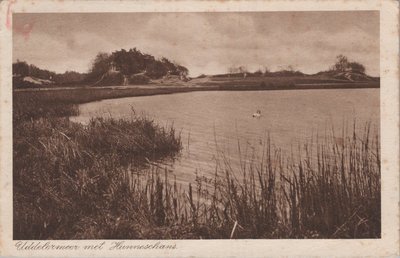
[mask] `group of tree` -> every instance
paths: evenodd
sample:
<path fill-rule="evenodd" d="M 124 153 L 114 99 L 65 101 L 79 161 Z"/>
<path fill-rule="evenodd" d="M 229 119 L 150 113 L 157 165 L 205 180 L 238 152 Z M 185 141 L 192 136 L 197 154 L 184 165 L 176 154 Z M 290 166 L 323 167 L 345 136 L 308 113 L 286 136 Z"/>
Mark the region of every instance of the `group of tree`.
<path fill-rule="evenodd" d="M 92 63 L 88 73 L 80 73 L 72 71 L 68 71 L 63 73 L 56 73 L 45 69 L 41 69 L 31 64 L 18 60 L 12 65 L 13 73 L 13 79 L 15 87 L 27 87 L 32 86 L 32 80 L 24 80 L 27 76 L 58 85 L 72 84 L 77 85 L 83 84 L 88 85 L 96 85 L 96 82 L 103 80 L 102 84 L 115 85 L 123 83 L 121 82 L 136 83 L 148 82 L 151 79 L 158 79 L 168 75 L 173 75 L 186 77 L 189 73 L 187 68 L 165 58 L 158 59 L 151 55 L 143 53 L 135 48 L 127 50 L 123 49 L 110 53 L 98 53 Z M 249 72 L 246 66 L 241 65 L 228 67 L 228 74 L 215 75 L 216 77 L 221 76 L 241 77 L 278 76 L 303 76 L 306 75 L 290 66 L 281 67 L 278 71 L 272 72 L 265 66 L 253 72 Z M 335 62 L 328 71 L 321 72 L 316 74 L 325 74 L 333 76 L 344 74 L 348 77 L 348 72 L 353 76 L 365 76 L 365 66 L 355 61 L 349 61 L 347 57 L 343 55 L 338 55 Z"/>
<path fill-rule="evenodd" d="M 335 63 L 331 68 L 330 70 L 332 71 L 339 72 L 347 72 L 347 71 L 365 74 L 366 69 L 365 69 L 364 65 L 361 64 L 357 62 L 350 62 L 346 56 L 342 55 L 338 55 L 336 58 L 336 62 Z"/>
<path fill-rule="evenodd" d="M 24 61 L 17 60 L 17 62 L 13 63 L 12 67 L 13 77 L 15 82 L 21 86 L 30 86 L 28 81 L 22 80 L 26 77 L 31 77 L 33 78 L 47 81 L 49 83 L 64 85 L 65 84 L 73 84 L 80 83 L 86 78 L 87 74 L 75 72 L 76 71 L 67 71 L 63 73 L 57 73 L 44 69 L 39 68 L 36 66 L 28 63 Z"/>
<path fill-rule="evenodd" d="M 154 56 L 144 53 L 134 48 L 127 50 L 123 49 L 110 53 L 112 54 L 104 53 L 98 53 L 92 63 L 92 65 L 88 74 L 88 81 L 93 82 L 100 79 L 103 75 L 113 71 L 117 72 L 127 77 L 137 74 L 142 74 L 152 79 L 158 79 L 168 74 L 170 75 L 187 76 L 189 70 L 185 67 L 173 62 L 166 58 L 156 59 Z"/>
<path fill-rule="evenodd" d="M 260 68 L 253 72 L 251 72 L 243 65 L 239 66 L 232 66 L 228 68 L 228 76 L 233 77 L 244 76 L 245 73 L 246 75 L 247 76 L 252 77 L 269 76 L 267 77 L 286 76 L 302 76 L 305 75 L 301 72 L 297 70 L 292 66 L 291 65 L 285 66 L 281 66 L 278 71 L 272 72 L 271 72 L 267 66 Z M 219 75 L 222 76 L 226 76 L 224 75 Z"/>
<path fill-rule="evenodd" d="M 228 68 L 228 76 L 243 76 L 244 73 L 248 76 L 255 76 L 253 77 L 262 76 L 268 76 L 272 77 L 277 76 L 304 76 L 305 74 L 290 65 L 286 66 L 282 66 L 276 71 L 272 72 L 265 66 L 259 69 L 254 72 L 249 72 L 246 66 L 241 65 L 239 66 L 232 66 Z M 316 74 L 335 74 L 349 72 L 362 75 L 365 75 L 365 70 L 366 72 L 365 66 L 358 62 L 353 61 L 349 61 L 347 57 L 343 55 L 338 55 L 335 62 L 328 71 L 323 71 Z M 225 74 L 218 76 L 227 76 Z"/>
<path fill-rule="evenodd" d="M 17 60 L 17 62 L 13 63 L 12 67 L 13 75 L 15 76 L 19 76 L 24 77 L 29 76 L 38 78 L 46 80 L 53 80 L 56 74 L 55 72 L 50 71 L 36 67 L 35 65 L 29 64 L 26 62 Z"/>
<path fill-rule="evenodd" d="M 35 86 L 33 83 L 26 79 L 26 77 L 31 77 L 35 79 L 45 80 L 51 83 L 59 85 L 72 84 L 78 85 L 81 84 L 87 84 L 91 85 L 108 75 L 109 78 L 103 83 L 109 83 L 111 86 L 115 81 L 112 76 L 119 78 L 118 84 L 127 77 L 131 83 L 140 76 L 145 77 L 147 80 L 152 79 L 158 79 L 167 75 L 188 76 L 188 69 L 164 57 L 158 60 L 154 56 L 140 52 L 135 47 L 127 51 L 124 49 L 110 53 L 98 53 L 92 63 L 88 73 L 80 73 L 72 71 L 68 71 L 64 73 L 57 73 L 43 69 L 37 67 L 24 61 L 17 60 L 12 66 L 13 74 L 13 80 L 16 87 L 24 87 Z M 113 71 L 115 75 L 110 75 Z"/>

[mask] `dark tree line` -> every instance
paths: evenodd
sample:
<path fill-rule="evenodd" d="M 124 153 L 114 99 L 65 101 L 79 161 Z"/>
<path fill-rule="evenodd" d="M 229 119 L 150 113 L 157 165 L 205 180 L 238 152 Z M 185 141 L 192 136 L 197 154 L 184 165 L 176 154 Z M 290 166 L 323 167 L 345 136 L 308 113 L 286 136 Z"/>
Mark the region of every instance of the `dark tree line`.
<path fill-rule="evenodd" d="M 49 83 L 61 84 L 65 84 L 80 83 L 86 78 L 87 74 L 75 72 L 76 71 L 67 71 L 63 73 L 56 73 L 45 69 L 41 69 L 31 64 L 26 63 L 25 61 L 21 61 L 17 60 L 17 62 L 13 63 L 12 68 L 13 73 L 14 81 L 21 86 L 29 86 L 27 81 L 24 84 L 23 78 L 29 76 L 35 78 L 49 81 Z"/>
<path fill-rule="evenodd" d="M 88 73 L 80 73 L 72 71 L 68 71 L 64 73 L 57 73 L 36 67 L 35 65 L 31 65 L 23 61 L 17 61 L 12 65 L 14 85 L 17 87 L 27 87 L 35 85 L 24 80 L 27 76 L 43 80 L 47 80 L 54 84 L 91 84 L 99 80 L 108 74 L 114 72 L 114 74 L 108 76 L 109 83 L 113 83 L 114 79 L 110 77 L 117 77 L 121 79 L 129 77 L 129 81 L 133 81 L 138 78 L 138 74 L 143 77 L 148 78 L 145 80 L 160 78 L 168 74 L 171 75 L 188 76 L 188 69 L 166 58 L 157 59 L 153 56 L 141 52 L 135 48 L 127 50 L 123 49 L 110 53 L 98 53 L 94 59 Z"/>
<path fill-rule="evenodd" d="M 154 56 L 147 54 L 141 52 L 135 48 L 127 50 L 123 49 L 114 52 L 110 54 L 106 53 L 98 53 L 92 63 L 92 65 L 88 75 L 88 81 L 95 81 L 101 78 L 105 74 L 111 71 L 118 72 L 125 76 L 131 76 L 137 74 L 142 74 L 152 79 L 158 79 L 168 74 L 173 75 L 179 75 L 188 76 L 188 69 L 171 61 L 166 58 L 156 59 Z"/>
<path fill-rule="evenodd" d="M 188 74 L 188 69 L 166 58 L 157 59 L 153 56 L 133 48 L 128 50 L 123 49 L 110 53 L 98 53 L 92 63 L 88 73 L 80 73 L 72 71 L 68 71 L 64 73 L 57 73 L 36 67 L 36 66 L 19 60 L 12 65 L 13 73 L 13 81 L 15 87 L 28 87 L 36 85 L 23 79 L 28 76 L 39 79 L 44 80 L 48 83 L 63 85 L 67 84 L 76 85 L 83 84 L 96 85 L 100 80 L 105 85 L 119 85 L 126 82 L 134 84 L 146 83 L 151 79 L 159 79 L 166 75 L 174 75 L 186 77 Z M 252 76 L 304 76 L 304 74 L 296 70 L 291 65 L 276 72 L 270 72 L 268 68 L 260 69 L 254 73 L 249 72 L 245 66 L 239 66 L 237 67 L 230 67 L 227 74 L 216 75 L 216 77 L 221 76 L 231 76 L 235 77 Z M 316 74 L 324 73 L 333 74 L 351 72 L 362 76 L 366 70 L 363 64 L 349 60 L 345 55 L 338 55 L 334 64 L 328 71 L 321 72 Z"/>
<path fill-rule="evenodd" d="M 242 66 L 232 66 L 228 68 L 228 74 L 222 74 L 217 76 L 221 76 L 242 77 L 245 72 L 249 76 L 273 76 L 271 77 L 278 76 L 304 76 L 305 74 L 300 71 L 296 70 L 293 66 L 289 65 L 287 66 L 283 66 L 277 71 L 271 72 L 265 65 L 263 69 L 259 69 L 254 72 L 249 72 L 246 66 L 240 65 Z M 350 61 L 346 56 L 342 55 L 338 55 L 334 64 L 330 67 L 328 71 L 321 71 L 316 74 L 327 73 L 333 74 L 337 73 L 350 72 L 360 74 L 365 74 L 366 70 L 365 66 L 358 62 L 354 61 Z"/>
<path fill-rule="evenodd" d="M 13 75 L 17 76 L 21 76 L 25 77 L 26 76 L 30 76 L 42 79 L 49 80 L 53 80 L 56 74 L 56 73 L 43 69 L 41 69 L 32 64 L 30 65 L 23 61 L 22 62 L 18 60 L 17 59 L 17 63 L 13 63 L 12 69 L 13 71 Z"/>
<path fill-rule="evenodd" d="M 285 66 L 281 66 L 279 70 L 274 72 L 271 72 L 267 66 L 260 68 L 253 72 L 249 71 L 246 66 L 242 65 L 240 66 L 232 66 L 228 68 L 228 72 L 227 74 L 215 75 L 215 77 L 223 77 L 227 76 L 232 77 L 263 77 L 261 76 L 268 77 L 278 77 L 283 76 L 281 77 L 300 76 L 304 76 L 305 74 L 297 70 L 292 66 L 291 65 Z"/>

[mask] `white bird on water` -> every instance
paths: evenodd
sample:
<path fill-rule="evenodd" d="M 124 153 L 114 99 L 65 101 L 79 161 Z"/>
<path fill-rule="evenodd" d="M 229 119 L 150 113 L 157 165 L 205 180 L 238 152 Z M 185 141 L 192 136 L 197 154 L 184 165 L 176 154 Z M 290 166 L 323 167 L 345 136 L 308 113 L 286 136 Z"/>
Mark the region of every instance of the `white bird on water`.
<path fill-rule="evenodd" d="M 255 112 L 252 116 L 255 118 L 260 118 L 261 116 L 261 111 L 259 110 L 257 110 L 256 113 Z"/>

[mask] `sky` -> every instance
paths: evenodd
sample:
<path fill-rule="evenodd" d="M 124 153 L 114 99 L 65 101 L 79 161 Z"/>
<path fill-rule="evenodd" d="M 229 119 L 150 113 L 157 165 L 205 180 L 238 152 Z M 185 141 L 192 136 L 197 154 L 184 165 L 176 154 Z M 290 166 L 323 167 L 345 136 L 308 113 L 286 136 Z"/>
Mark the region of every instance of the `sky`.
<path fill-rule="evenodd" d="M 208 13 L 43 13 L 39 14 L 19 13 L 13 15 L 13 61 L 21 60 L 45 69 L 61 73 L 70 70 L 87 73 L 91 63 L 98 52 L 111 52 L 122 49 L 136 48 L 142 52 L 153 55 L 158 58 L 165 57 L 189 68 L 190 75 L 227 73 L 229 67 L 243 65 L 250 71 L 266 67 L 273 72 L 290 65 L 296 69 L 309 74 L 328 69 L 335 61 L 335 57 L 340 54 L 347 56 L 349 60 L 362 63 L 366 68 L 367 75 L 379 76 L 379 11 L 331 11 L 329 12 L 242 12 Z"/>

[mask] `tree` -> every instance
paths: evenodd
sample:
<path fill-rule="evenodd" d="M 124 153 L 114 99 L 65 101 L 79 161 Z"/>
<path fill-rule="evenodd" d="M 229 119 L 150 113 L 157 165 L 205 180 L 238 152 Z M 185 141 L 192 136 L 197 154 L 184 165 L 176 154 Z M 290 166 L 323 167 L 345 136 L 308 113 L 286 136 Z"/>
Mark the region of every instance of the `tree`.
<path fill-rule="evenodd" d="M 365 73 L 365 69 L 366 70 L 364 66 L 364 65 L 361 64 L 357 62 L 351 62 L 349 63 L 349 67 L 353 72 L 364 73 Z"/>
<path fill-rule="evenodd" d="M 31 64 L 30 66 L 29 64 L 29 74 L 30 76 L 42 79 L 50 80 L 54 78 L 56 74 L 53 72 L 43 69 L 41 69 L 37 67 L 36 66 Z"/>
<path fill-rule="evenodd" d="M 166 69 L 168 73 L 169 72 L 172 75 L 179 75 L 177 71 L 177 68 L 175 64 L 166 58 L 164 56 L 161 60 L 161 61 Z"/>
<path fill-rule="evenodd" d="M 146 74 L 151 77 L 150 78 L 156 79 L 166 75 L 167 71 L 166 67 L 161 63 L 163 62 L 155 61 L 147 65 L 147 70 Z"/>
<path fill-rule="evenodd" d="M 180 75 L 184 76 L 188 76 L 189 71 L 188 70 L 186 67 L 176 64 L 177 68 L 176 68 L 179 74 Z"/>
<path fill-rule="evenodd" d="M 24 61 L 20 62 L 22 61 L 17 60 L 17 62 L 12 65 L 13 74 L 21 76 L 28 76 L 29 74 L 29 65 Z"/>
<path fill-rule="evenodd" d="M 112 61 L 109 54 L 103 52 L 99 52 L 101 53 L 98 53 L 92 63 L 92 66 L 90 70 L 89 76 L 92 78 L 96 79 L 104 74 L 109 71 Z"/>
<path fill-rule="evenodd" d="M 88 78 L 89 81 L 99 80 L 100 78 L 112 68 L 117 72 L 124 76 L 124 78 L 133 75 L 143 74 L 151 78 L 156 79 L 166 75 L 168 72 L 172 75 L 188 76 L 188 70 L 187 68 L 165 58 L 157 60 L 151 55 L 143 53 L 135 48 L 132 48 L 127 51 L 123 49 L 114 52 L 110 55 L 105 53 L 99 53 L 94 60 Z"/>
<path fill-rule="evenodd" d="M 17 60 L 17 62 L 12 64 L 13 73 L 14 75 L 24 77 L 29 76 L 36 77 L 36 78 L 49 80 L 53 79 L 56 74 L 56 73 L 49 71 L 45 69 L 41 69 L 34 65 L 26 63 L 25 61 L 20 62 L 22 61 Z"/>
<path fill-rule="evenodd" d="M 348 58 L 346 56 L 342 55 L 338 55 L 336 58 L 336 62 L 331 69 L 332 70 L 338 72 L 343 72 L 348 71 L 360 73 L 365 73 L 365 66 L 357 62 L 349 62 Z"/>
<path fill-rule="evenodd" d="M 336 62 L 333 67 L 333 70 L 341 72 L 345 71 L 348 67 L 349 69 L 349 63 L 347 57 L 343 55 L 338 55 L 336 58 Z"/>

